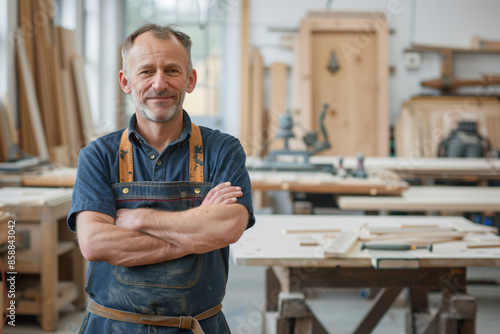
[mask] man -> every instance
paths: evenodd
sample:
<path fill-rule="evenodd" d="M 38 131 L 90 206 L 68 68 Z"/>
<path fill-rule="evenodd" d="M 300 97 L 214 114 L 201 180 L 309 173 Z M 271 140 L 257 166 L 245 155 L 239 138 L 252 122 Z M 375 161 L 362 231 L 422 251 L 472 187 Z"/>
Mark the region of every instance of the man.
<path fill-rule="evenodd" d="M 78 170 L 68 222 L 69 229 L 76 231 L 82 253 L 89 262 L 86 290 L 90 298 L 88 311 L 81 328 L 80 333 L 225 333 L 230 331 L 220 310 L 227 279 L 229 244 L 236 242 L 245 230 L 254 224 L 249 177 L 245 167 L 245 154 L 238 140 L 230 135 L 192 124 L 188 115 L 182 108 L 185 93 L 194 91 L 197 75 L 192 66 L 190 52 L 191 42 L 189 37 L 173 28 L 149 24 L 139 28 L 127 38 L 122 49 L 123 67 L 118 76 L 124 93 L 131 94 L 137 109 L 127 129 L 111 133 L 92 142 L 80 152 Z"/>

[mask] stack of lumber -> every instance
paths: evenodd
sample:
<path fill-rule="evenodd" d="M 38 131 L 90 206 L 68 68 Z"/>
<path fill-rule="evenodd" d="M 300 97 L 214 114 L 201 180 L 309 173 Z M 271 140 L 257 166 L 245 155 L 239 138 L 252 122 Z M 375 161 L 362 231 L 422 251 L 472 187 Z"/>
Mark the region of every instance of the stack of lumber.
<path fill-rule="evenodd" d="M 356 229 L 348 230 L 332 229 L 313 229 L 309 228 L 299 229 L 288 229 L 281 231 L 296 239 L 298 246 L 319 246 L 318 253 L 327 258 L 335 258 L 344 257 L 355 251 L 359 251 L 360 242 L 371 244 L 408 244 L 422 246 L 433 244 L 441 244 L 461 241 L 465 241 L 465 247 L 469 249 L 480 248 L 493 248 L 500 247 L 500 236 L 497 235 L 498 229 L 494 227 L 469 223 L 465 221 L 453 221 L 446 225 L 434 224 L 405 224 L 385 226 L 373 226 L 366 224 Z"/>
<path fill-rule="evenodd" d="M 23 0 L 18 2 L 19 28 L 15 36 L 17 63 L 19 110 L 0 110 L 0 116 L 5 118 L 6 112 L 10 112 L 10 118 L 18 119 L 19 142 L 15 136 L 12 123 L 8 135 L 0 136 L 2 142 L 1 157 L 3 161 L 7 160 L 9 147 L 18 143 L 21 149 L 30 154 L 67 166 L 76 166 L 78 151 L 88 143 L 94 133 L 84 68 L 84 58 L 76 51 L 75 32 L 54 25 L 54 0 Z M 17 117 L 11 117 L 17 112 Z"/>
<path fill-rule="evenodd" d="M 500 149 L 500 101 L 495 97 L 425 96 L 427 97 L 415 97 L 403 103 L 400 117 L 395 124 L 395 141 L 396 155 L 400 157 L 436 157 L 439 143 L 450 134 L 452 130 L 456 129 L 459 121 L 476 121 L 478 132 L 489 139 L 492 149 Z"/>

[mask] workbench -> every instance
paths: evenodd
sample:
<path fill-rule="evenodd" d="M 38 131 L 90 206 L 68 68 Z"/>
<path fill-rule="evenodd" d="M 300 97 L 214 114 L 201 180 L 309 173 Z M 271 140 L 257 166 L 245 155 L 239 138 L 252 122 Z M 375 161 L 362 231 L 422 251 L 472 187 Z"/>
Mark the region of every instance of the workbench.
<path fill-rule="evenodd" d="M 465 212 L 476 212 L 491 216 L 500 212 L 500 187 L 483 187 L 435 186 L 412 186 L 399 197 L 345 196 L 339 196 L 337 199 L 337 204 L 341 210 L 385 211 L 418 212 L 416 211 L 431 213 L 435 211 L 448 215 L 455 214 L 461 214 Z"/>
<path fill-rule="evenodd" d="M 43 330 L 50 331 L 55 329 L 59 314 L 59 310 L 71 302 L 78 306 L 82 306 L 85 300 L 84 287 L 84 260 L 78 248 L 73 233 L 66 227 L 66 217 L 69 211 L 71 204 L 72 189 L 62 188 L 0 187 L 0 210 L 12 213 L 16 221 L 15 228 L 16 234 L 25 230 L 29 231 L 29 238 L 30 248 L 16 251 L 16 261 L 15 265 L 16 277 L 16 315 L 33 315 L 38 316 Z M 33 298 L 26 299 L 26 289 L 30 289 Z"/>
<path fill-rule="evenodd" d="M 439 180 L 476 182 L 495 181 L 500 181 L 500 159 L 486 158 L 433 158 L 417 157 L 413 158 L 397 157 L 364 157 L 364 165 L 367 170 L 383 170 L 392 171 L 396 173 L 404 179 L 418 179 L 428 185 Z M 317 156 L 311 158 L 311 162 L 319 164 L 324 163 L 330 163 L 337 167 L 339 162 L 339 157 Z M 357 161 L 355 157 L 345 157 L 343 163 L 345 169 L 355 169 L 357 166 Z"/>
<path fill-rule="evenodd" d="M 279 171 L 254 171 L 250 170 L 249 174 L 251 181 L 253 191 L 273 191 L 286 190 L 292 192 L 298 192 L 332 194 L 380 195 L 393 195 L 398 196 L 409 187 L 408 183 L 400 180 L 398 176 L 392 172 L 382 171 L 374 173 L 368 173 L 368 178 L 360 178 L 350 177 L 342 178 L 327 172 L 301 172 Z"/>
<path fill-rule="evenodd" d="M 417 179 L 426 184 L 431 185 L 436 181 L 441 181 L 445 180 L 452 181 L 482 182 L 493 181 L 500 181 L 500 159 L 486 158 L 431 158 L 417 157 L 413 158 L 395 157 L 373 157 L 369 156 L 364 158 L 364 165 L 366 170 L 371 171 L 391 171 L 397 174 L 403 179 Z M 309 159 L 312 164 L 332 164 L 337 169 L 339 165 L 339 156 L 314 156 Z M 357 168 L 357 161 L 356 157 L 349 156 L 343 158 L 343 165 L 345 169 L 351 170 Z M 262 160 L 257 157 L 248 157 L 247 166 L 258 165 Z"/>
<path fill-rule="evenodd" d="M 302 229 L 323 231 L 334 229 L 345 231 L 355 231 L 362 227 L 379 228 L 395 228 L 402 225 L 418 227 L 423 226 L 459 226 L 462 231 L 495 231 L 491 228 L 473 223 L 461 217 L 389 216 L 337 216 L 257 215 L 255 227 L 246 231 L 240 240 L 231 249 L 233 258 L 238 265 L 257 266 L 267 266 L 266 281 L 266 312 L 277 312 L 276 333 L 328 333 L 305 302 L 305 290 L 312 288 L 356 288 L 367 287 L 380 289 L 372 307 L 355 328 L 352 333 L 370 333 L 404 288 L 409 288 L 409 305 L 406 333 L 420 333 L 423 325 L 427 328 L 427 333 L 456 333 L 457 326 L 461 327 L 461 333 L 475 333 L 475 299 L 466 293 L 466 269 L 470 266 L 500 266 L 500 241 L 488 245 L 492 248 L 468 248 L 479 247 L 477 242 L 462 240 L 435 244 L 433 252 L 421 249 L 407 252 L 360 250 L 359 242 L 342 256 L 325 258 L 322 246 L 299 246 L 296 233 L 282 233 L 285 229 L 289 231 Z M 438 312 L 430 315 L 427 293 L 434 290 L 442 291 L 442 302 Z M 424 324 L 421 319 L 429 319 Z"/>
<path fill-rule="evenodd" d="M 77 168 L 69 167 L 60 167 L 56 168 L 44 167 L 40 167 L 32 170 L 19 172 L 0 172 L 0 186 L 18 187 L 22 186 L 27 187 L 73 187 L 76 180 L 76 176 Z"/>

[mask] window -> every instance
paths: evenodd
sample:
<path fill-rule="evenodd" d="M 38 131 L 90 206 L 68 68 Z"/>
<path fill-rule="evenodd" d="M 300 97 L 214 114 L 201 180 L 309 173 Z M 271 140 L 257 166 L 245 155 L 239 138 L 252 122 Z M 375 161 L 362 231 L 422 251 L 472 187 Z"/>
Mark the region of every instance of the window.
<path fill-rule="evenodd" d="M 222 107 L 221 98 L 223 71 L 222 63 L 224 40 L 224 15 L 219 9 L 219 1 L 213 0 L 127 0 L 125 7 L 125 37 L 141 25 L 147 22 L 151 22 L 159 24 L 174 24 L 191 37 L 193 44 L 191 53 L 193 66 L 197 71 L 198 77 L 196 88 L 191 94 L 186 94 L 184 107 L 199 125 L 205 125 L 220 128 L 221 124 Z M 126 117 L 131 116 L 134 111 L 134 107 L 131 97 L 127 96 Z"/>

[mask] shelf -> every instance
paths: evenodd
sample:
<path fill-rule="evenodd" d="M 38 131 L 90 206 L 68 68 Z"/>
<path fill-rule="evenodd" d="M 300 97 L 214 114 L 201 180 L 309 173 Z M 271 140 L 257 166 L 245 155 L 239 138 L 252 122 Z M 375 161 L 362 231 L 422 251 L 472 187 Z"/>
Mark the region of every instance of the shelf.
<path fill-rule="evenodd" d="M 500 54 L 500 50 L 492 49 L 479 49 L 465 48 L 447 47 L 443 46 L 421 45 L 415 45 L 411 47 L 404 49 L 404 52 L 446 52 L 461 53 L 484 54 Z"/>
<path fill-rule="evenodd" d="M 76 284 L 70 281 L 59 281 L 58 284 L 58 290 L 56 304 L 56 308 L 58 311 L 63 307 L 69 303 L 75 300 L 78 296 L 78 290 Z M 16 313 L 24 315 L 41 315 L 42 308 L 41 301 L 20 299 L 16 301 L 17 306 Z"/>
<path fill-rule="evenodd" d="M 16 260 L 15 271 L 19 273 L 33 274 L 37 274 L 41 272 L 41 267 L 40 258 L 33 256 L 32 252 L 26 252 L 27 254 L 23 251 L 17 251 Z M 74 242 L 70 241 L 66 241 L 64 242 L 59 242 L 57 249 L 57 256 L 60 256 L 64 254 L 68 253 L 73 250 L 76 246 Z M 6 255 L 2 256 L 2 260 L 6 263 Z"/>

